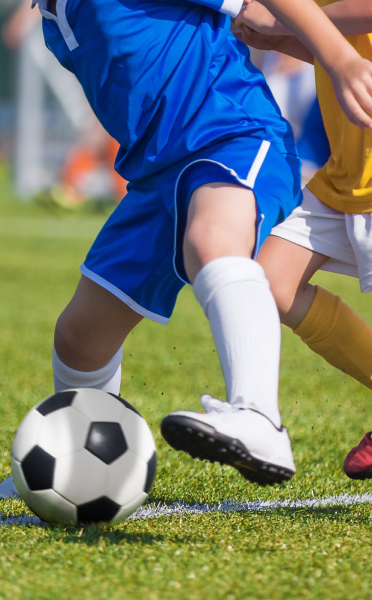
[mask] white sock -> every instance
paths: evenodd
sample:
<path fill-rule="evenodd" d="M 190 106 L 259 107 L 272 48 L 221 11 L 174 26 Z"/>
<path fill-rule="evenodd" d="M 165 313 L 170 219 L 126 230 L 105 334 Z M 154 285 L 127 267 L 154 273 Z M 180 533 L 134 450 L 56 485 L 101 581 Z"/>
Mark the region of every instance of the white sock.
<path fill-rule="evenodd" d="M 57 355 L 55 348 L 53 348 L 53 368 L 55 393 L 70 388 L 94 388 L 119 395 L 121 380 L 121 362 L 123 354 L 123 348 L 120 348 L 107 365 L 100 369 L 95 371 L 85 372 L 73 369 L 64 364 Z"/>
<path fill-rule="evenodd" d="M 251 408 L 268 417 L 278 428 L 282 424 L 278 404 L 278 389 L 281 333 L 278 311 L 262 267 L 251 259 L 242 257 L 223 257 L 212 261 L 203 267 L 196 276 L 193 287 L 195 295 L 202 307 L 209 321 L 224 375 L 228 400 L 231 404 L 240 408 Z"/>

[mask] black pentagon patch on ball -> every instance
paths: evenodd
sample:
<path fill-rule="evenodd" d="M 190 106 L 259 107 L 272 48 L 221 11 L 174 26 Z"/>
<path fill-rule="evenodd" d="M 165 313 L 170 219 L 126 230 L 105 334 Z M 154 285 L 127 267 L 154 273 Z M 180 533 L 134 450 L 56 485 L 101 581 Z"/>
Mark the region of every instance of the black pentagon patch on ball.
<path fill-rule="evenodd" d="M 77 507 L 78 515 L 78 523 L 88 523 L 105 521 L 109 521 L 113 519 L 121 507 L 109 498 L 102 496 L 102 497 L 87 503 L 81 505 Z"/>
<path fill-rule="evenodd" d="M 142 418 L 142 415 L 128 402 L 121 397 L 112 393 L 109 394 L 114 397 L 116 399 L 127 408 L 135 413 Z"/>
<path fill-rule="evenodd" d="M 36 410 L 44 416 L 45 416 L 57 410 L 70 406 L 77 392 L 75 391 L 62 391 L 52 396 L 44 401 Z"/>
<path fill-rule="evenodd" d="M 53 482 L 55 466 L 55 458 L 53 457 L 38 446 L 34 446 L 34 447 L 21 463 L 22 470 L 28 486 L 31 491 L 36 491 L 50 489 L 53 487 Z"/>
<path fill-rule="evenodd" d="M 119 424 L 114 422 L 93 422 L 90 427 L 86 443 L 85 448 L 94 455 L 105 463 L 109 465 L 127 451 L 128 446 L 121 428 Z"/>
<path fill-rule="evenodd" d="M 151 458 L 148 462 L 147 467 L 147 476 L 145 485 L 144 490 L 145 494 L 149 492 L 153 483 L 155 477 L 157 464 L 157 455 L 155 450 Z"/>

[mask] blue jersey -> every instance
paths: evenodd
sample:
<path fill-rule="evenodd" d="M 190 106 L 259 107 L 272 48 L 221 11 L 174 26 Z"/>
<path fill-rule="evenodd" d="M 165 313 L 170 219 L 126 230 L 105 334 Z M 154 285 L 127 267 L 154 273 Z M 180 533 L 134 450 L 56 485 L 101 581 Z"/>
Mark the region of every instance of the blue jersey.
<path fill-rule="evenodd" d="M 226 0 L 222 6 L 219 0 L 206 0 L 200 3 L 183 0 L 70 0 L 59 0 L 66 8 L 66 23 L 73 36 L 64 41 L 52 20 L 44 20 L 45 35 L 60 62 L 77 76 L 98 119 L 121 146 L 116 163 L 117 170 L 127 180 L 138 181 L 154 174 L 206 147 L 222 140 L 245 135 L 270 141 L 283 153 L 296 153 L 290 126 L 282 117 L 261 73 L 250 62 L 248 48 L 230 33 L 230 17 L 219 10 L 229 11 L 237 0 Z"/>

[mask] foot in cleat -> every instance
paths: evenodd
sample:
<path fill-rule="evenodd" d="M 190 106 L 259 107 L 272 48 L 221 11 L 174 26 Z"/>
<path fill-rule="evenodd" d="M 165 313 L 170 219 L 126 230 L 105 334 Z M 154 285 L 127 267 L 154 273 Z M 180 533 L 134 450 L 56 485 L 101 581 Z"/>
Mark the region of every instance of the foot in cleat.
<path fill-rule="evenodd" d="M 163 437 L 173 448 L 189 453 L 192 457 L 233 466 L 248 480 L 263 486 L 278 483 L 289 480 L 294 475 L 295 469 L 289 437 L 284 427 L 277 428 L 263 415 L 250 409 L 237 409 L 228 403 L 212 398 L 208 395 L 203 395 L 200 400 L 207 413 L 199 413 L 188 411 L 178 411 L 170 414 L 162 421 L 161 430 Z"/>
<path fill-rule="evenodd" d="M 372 478 L 372 432 L 367 432 L 359 444 L 350 451 L 344 461 L 344 472 L 349 478 L 363 480 Z"/>

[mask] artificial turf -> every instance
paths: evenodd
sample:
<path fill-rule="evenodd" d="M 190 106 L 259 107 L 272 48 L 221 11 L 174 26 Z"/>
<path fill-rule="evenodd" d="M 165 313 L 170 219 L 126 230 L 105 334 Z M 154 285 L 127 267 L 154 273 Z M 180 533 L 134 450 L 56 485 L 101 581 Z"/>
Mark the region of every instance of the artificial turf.
<path fill-rule="evenodd" d="M 369 553 L 372 518 L 371 505 L 358 505 L 347 507 L 280 509 L 272 512 L 187 515 L 125 522 L 117 526 L 54 527 L 0 526 L 0 597 L 21 600 L 91 598 L 114 600 L 223 599 L 230 600 L 343 599 L 369 598 L 372 580 Z M 160 419 L 171 410 L 182 408 L 199 409 L 198 397 L 203 391 L 224 399 L 223 379 L 208 325 L 189 288 L 182 291 L 170 324 L 166 327 L 144 320 L 129 338 L 124 348 L 122 395 L 144 414 L 154 434 L 158 450 L 158 474 L 149 497 L 149 503 L 197 502 L 215 505 L 224 500 L 278 500 L 364 493 L 371 490 L 370 482 L 352 482 L 341 472 L 344 455 L 372 427 L 371 392 L 325 363 L 310 351 L 290 332 L 283 330 L 280 402 L 283 419 L 291 437 L 297 468 L 296 476 L 288 484 L 265 489 L 248 483 L 233 469 L 200 462 L 169 448 L 159 434 Z M 89 206 L 73 215 L 46 206 L 17 202 L 9 186 L 7 171 L 0 170 L 0 480 L 10 474 L 11 443 L 18 425 L 29 409 L 52 391 L 51 351 L 55 321 L 73 293 L 79 277 L 78 267 L 108 211 L 98 212 Z M 315 280 L 340 295 L 372 323 L 372 307 L 368 296 L 361 296 L 357 280 L 321 273 Z M 3 518 L 28 513 L 23 502 L 15 500 L 0 500 L 0 512 Z"/>

